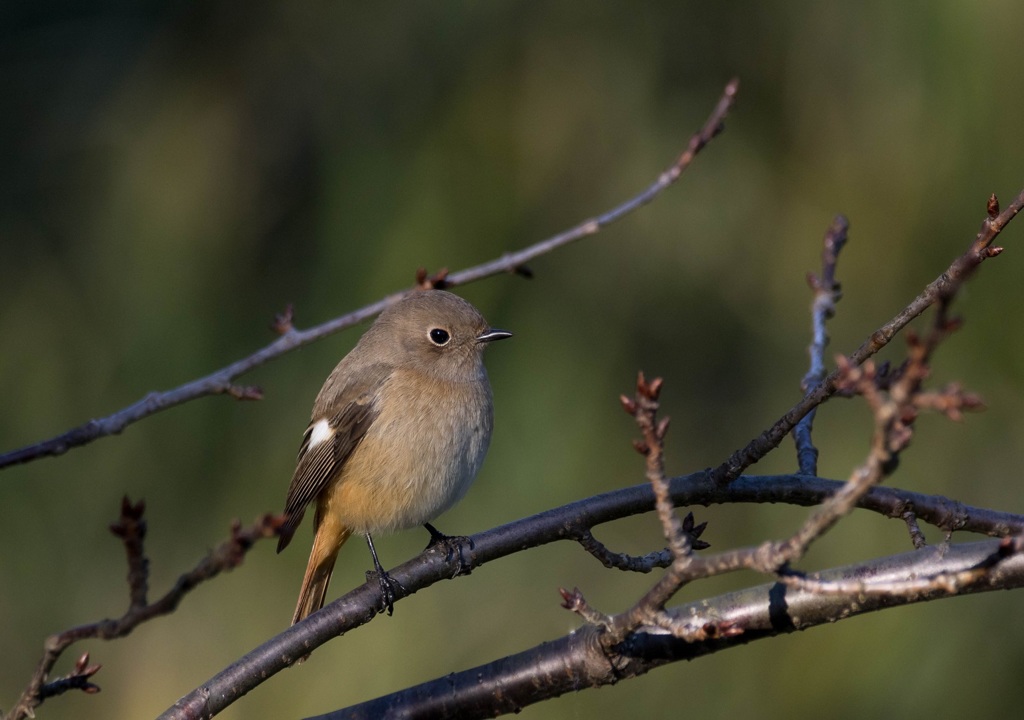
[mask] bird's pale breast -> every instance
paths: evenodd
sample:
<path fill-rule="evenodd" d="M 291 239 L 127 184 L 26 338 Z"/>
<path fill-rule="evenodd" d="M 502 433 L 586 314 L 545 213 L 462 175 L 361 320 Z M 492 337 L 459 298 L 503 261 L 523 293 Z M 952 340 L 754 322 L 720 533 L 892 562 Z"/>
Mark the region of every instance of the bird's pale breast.
<path fill-rule="evenodd" d="M 493 421 L 490 387 L 481 364 L 479 375 L 470 382 L 455 383 L 437 379 L 412 370 L 396 370 L 380 390 L 379 406 L 382 410 L 344 466 L 340 479 L 329 491 L 328 510 L 354 531 L 372 533 L 410 528 L 428 522 L 448 509 L 465 494 L 480 468 L 489 443 Z"/>

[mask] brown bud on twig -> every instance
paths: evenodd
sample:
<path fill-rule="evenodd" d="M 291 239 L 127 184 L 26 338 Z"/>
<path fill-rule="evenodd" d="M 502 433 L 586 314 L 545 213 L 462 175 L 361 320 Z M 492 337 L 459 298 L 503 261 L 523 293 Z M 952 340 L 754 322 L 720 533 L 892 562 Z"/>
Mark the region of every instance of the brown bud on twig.
<path fill-rule="evenodd" d="M 1024 537 L 1018 534 L 1002 538 L 997 551 L 997 555 L 1001 558 L 1006 558 L 1020 553 L 1024 547 Z"/>
<path fill-rule="evenodd" d="M 229 384 L 225 390 L 226 394 L 231 396 L 238 400 L 263 400 L 263 391 L 259 386 L 249 385 L 244 386 Z"/>
<path fill-rule="evenodd" d="M 77 661 L 72 672 L 42 685 L 38 688 L 37 705 L 47 698 L 62 694 L 71 690 L 80 690 L 88 694 L 96 694 L 101 688 L 88 680 L 102 668 L 101 664 L 89 665 L 89 653 L 84 653 Z M 27 712 L 25 712 L 30 718 L 35 716 L 30 706 L 23 706 Z"/>
<path fill-rule="evenodd" d="M 639 371 L 636 384 L 637 394 L 637 399 L 646 399 L 656 401 L 659 395 L 661 387 L 663 383 L 662 378 L 656 377 L 649 381 L 646 378 L 643 371 Z"/>
<path fill-rule="evenodd" d="M 706 639 L 719 639 L 733 637 L 740 635 L 744 632 L 742 627 L 733 621 L 722 621 L 715 623 L 707 623 L 701 628 Z"/>
<path fill-rule="evenodd" d="M 578 608 L 582 600 L 582 595 L 580 590 L 577 586 L 573 591 L 569 591 L 563 588 L 559 588 L 559 592 L 562 597 L 562 607 L 569 610 L 576 611 Z"/>
<path fill-rule="evenodd" d="M 88 652 L 84 652 L 78 659 L 74 668 L 73 677 L 81 679 L 82 683 L 80 689 L 89 694 L 94 694 L 100 691 L 99 687 L 91 683 L 85 681 L 97 673 L 103 666 L 99 664 L 90 665 L 89 662 L 90 657 Z"/>
<path fill-rule="evenodd" d="M 137 503 L 132 503 L 127 495 L 122 497 L 121 510 L 121 516 L 119 520 L 109 526 L 109 530 L 117 537 L 124 538 L 130 533 L 141 537 L 145 536 L 146 525 L 142 519 L 145 509 L 145 501 L 140 499 Z"/>
<path fill-rule="evenodd" d="M 426 268 L 421 267 L 417 269 L 415 276 L 417 286 L 421 289 L 427 290 L 432 289 L 443 289 L 448 286 L 447 279 L 449 272 L 448 268 L 442 268 L 432 275 L 428 275 Z"/>
<path fill-rule="evenodd" d="M 953 316 L 951 317 L 947 317 L 941 325 L 941 330 L 949 333 L 957 331 L 962 328 L 964 321 L 963 316 Z"/>
<path fill-rule="evenodd" d="M 626 413 L 632 416 L 637 412 L 637 406 L 634 400 L 623 394 L 624 395 L 620 395 L 620 402 Z"/>
<path fill-rule="evenodd" d="M 994 219 L 1000 214 L 1000 203 L 995 193 L 992 193 L 987 202 L 987 213 L 990 219 Z"/>
<path fill-rule="evenodd" d="M 270 327 L 273 331 L 279 335 L 283 335 L 293 330 L 294 311 L 294 307 L 292 303 L 288 303 L 283 312 L 275 314 Z"/>

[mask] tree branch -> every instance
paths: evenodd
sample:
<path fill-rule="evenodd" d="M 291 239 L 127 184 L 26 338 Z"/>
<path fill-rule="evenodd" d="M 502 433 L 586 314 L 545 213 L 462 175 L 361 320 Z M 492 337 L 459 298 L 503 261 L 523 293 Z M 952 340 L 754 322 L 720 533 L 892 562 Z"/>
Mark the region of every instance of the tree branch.
<path fill-rule="evenodd" d="M 840 355 L 837 387 L 863 396 L 873 411 L 875 428 L 866 461 L 852 473 L 848 481 L 811 514 L 794 534 L 780 542 L 767 541 L 756 547 L 735 549 L 706 556 L 694 556 L 671 501 L 662 464 L 667 419 L 656 420 L 661 379 L 647 382 L 641 372 L 634 400 L 623 396 L 620 401 L 644 433 L 644 440 L 633 444 L 647 459 L 647 476 L 655 492 L 657 514 L 674 559 L 665 574 L 627 610 L 616 615 L 606 615 L 588 604 L 579 588 L 571 592 L 562 589 L 563 605 L 602 629 L 601 643 L 606 649 L 624 642 L 643 625 L 654 625 L 691 642 L 743 632 L 729 623 L 694 624 L 677 622 L 665 610 L 666 605 L 688 582 L 745 569 L 776 575 L 789 583 L 806 582 L 804 575 L 791 571 L 790 564 L 801 559 L 810 547 L 856 507 L 858 502 L 894 470 L 900 454 L 912 440 L 915 421 L 921 409 L 937 410 L 955 418 L 961 409 L 978 407 L 978 400 L 957 388 L 939 392 L 921 390 L 933 353 L 959 324 L 947 317 L 952 294 L 940 298 L 933 327 L 924 342 L 913 333 L 908 334 L 908 359 L 893 376 L 877 377 L 872 360 L 857 368 Z M 944 578 L 945 587 L 955 580 Z"/>
<path fill-rule="evenodd" d="M 0 469 L 45 457 L 61 455 L 70 449 L 122 431 L 130 425 L 158 412 L 204 396 L 227 394 L 239 399 L 260 399 L 263 391 L 255 387 L 241 387 L 232 383 L 235 379 L 288 352 L 360 323 L 382 311 L 386 307 L 422 287 L 451 287 L 465 284 L 501 273 L 511 272 L 529 277 L 532 272 L 524 265 L 535 258 L 597 232 L 653 200 L 687 169 L 700 151 L 724 129 L 724 121 L 734 102 L 738 89 L 738 79 L 729 82 L 716 106 L 701 129 L 692 136 L 685 151 L 645 190 L 604 214 L 585 220 L 567 231 L 500 258 L 451 274 L 444 270 L 429 278 L 423 270 L 419 271 L 416 287 L 395 293 L 362 308 L 305 330 L 297 330 L 292 323 L 292 308 L 277 316 L 271 327 L 281 335 L 275 341 L 252 354 L 208 375 L 167 391 L 150 393 L 138 401 L 106 417 L 93 420 L 50 439 L 0 454 Z"/>
<path fill-rule="evenodd" d="M 647 483 L 581 500 L 474 535 L 464 544 L 462 555 L 431 548 L 389 572 L 401 585 L 398 600 L 440 581 L 451 579 L 457 569 L 468 570 L 523 550 L 562 540 L 576 541 L 582 533 L 604 523 L 654 510 L 655 497 L 651 485 Z M 380 594 L 375 582 L 361 585 L 294 626 L 273 637 L 177 701 L 159 717 L 163 720 L 209 719 L 278 672 L 330 640 L 376 618 Z M 736 503 L 783 503 L 804 506 L 819 505 L 844 485 L 840 482 L 797 475 L 741 477 L 724 487 L 709 473 L 704 472 L 670 479 L 670 492 L 674 505 L 685 506 Z M 876 486 L 857 502 L 857 506 L 902 521 L 902 513 L 912 507 L 920 520 L 948 530 L 966 530 L 1001 537 L 1024 531 L 1024 516 L 966 506 L 947 498 Z"/>
<path fill-rule="evenodd" d="M 617 683 L 671 662 L 689 660 L 762 639 L 822 625 L 843 617 L 959 594 L 1024 587 L 1024 558 L 1018 553 L 1002 556 L 1004 542 L 991 540 L 941 548 L 930 548 L 812 575 L 816 581 L 840 584 L 852 579 L 869 586 L 894 586 L 909 577 L 937 578 L 964 573 L 974 579 L 952 590 L 940 582 L 921 583 L 915 590 L 897 594 L 845 592 L 822 592 L 769 584 L 688 604 L 668 611 L 675 622 L 699 628 L 721 626 L 742 627 L 742 633 L 717 636 L 711 633 L 697 643 L 678 638 L 655 626 L 635 633 L 624 642 L 608 649 L 601 641 L 601 631 L 592 625 L 517 654 L 341 710 L 321 715 L 308 720 L 356 720 L 385 717 L 420 717 L 443 718 L 489 717 L 520 710 L 525 706 L 582 689 Z"/>

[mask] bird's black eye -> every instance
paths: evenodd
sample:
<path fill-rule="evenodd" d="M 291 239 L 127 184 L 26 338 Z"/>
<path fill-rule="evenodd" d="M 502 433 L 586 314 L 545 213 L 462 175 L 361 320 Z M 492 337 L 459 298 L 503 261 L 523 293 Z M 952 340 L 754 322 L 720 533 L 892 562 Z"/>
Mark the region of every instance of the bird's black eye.
<path fill-rule="evenodd" d="M 432 343 L 438 346 L 444 346 L 450 341 L 450 333 L 441 328 L 434 328 L 429 331 L 428 335 Z"/>

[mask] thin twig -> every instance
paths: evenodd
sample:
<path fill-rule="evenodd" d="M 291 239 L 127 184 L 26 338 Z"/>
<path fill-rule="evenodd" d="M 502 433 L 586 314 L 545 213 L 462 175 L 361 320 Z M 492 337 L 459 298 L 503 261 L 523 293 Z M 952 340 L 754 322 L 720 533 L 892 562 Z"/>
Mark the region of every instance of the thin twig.
<path fill-rule="evenodd" d="M 89 665 L 89 654 L 82 655 L 71 674 L 48 682 L 48 677 L 64 651 L 76 642 L 87 639 L 111 640 L 128 635 L 140 624 L 157 617 L 173 612 L 186 594 L 199 584 L 241 564 L 247 552 L 258 540 L 275 536 L 283 520 L 278 516 L 266 515 L 244 528 L 236 521 L 231 528 L 231 537 L 214 549 L 191 570 L 181 575 L 171 589 L 151 605 L 146 602 L 145 595 L 148 579 L 148 563 L 145 559 L 142 542 L 145 534 L 145 524 L 142 518 L 144 507 L 142 502 L 134 504 L 124 497 L 119 521 L 111 526 L 111 531 L 123 540 L 128 555 L 130 608 L 123 616 L 76 627 L 51 636 L 45 642 L 43 655 L 28 685 L 7 716 L 0 714 L 5 720 L 19 720 L 34 716 L 34 710 L 47 698 L 74 689 L 97 693 L 99 688 L 88 680 L 100 669 L 100 665 Z"/>
<path fill-rule="evenodd" d="M 625 411 L 634 418 L 643 435 L 643 440 L 633 442 L 635 449 L 645 457 L 646 476 L 655 492 L 655 507 L 662 525 L 664 535 L 676 560 L 691 555 L 690 537 L 684 532 L 671 500 L 668 480 L 664 471 L 664 440 L 669 424 L 669 418 L 657 419 L 658 401 L 662 384 L 662 378 L 655 378 L 648 382 L 641 371 L 638 375 L 634 397 L 620 396 L 620 401 Z"/>
<path fill-rule="evenodd" d="M 109 529 L 113 534 L 121 539 L 126 551 L 128 568 L 128 580 L 130 592 L 130 609 L 135 610 L 147 606 L 149 561 L 144 552 L 144 541 L 147 527 L 144 519 L 145 503 L 142 499 L 133 504 L 127 495 L 122 498 L 121 514 L 118 521 L 110 525 Z"/>
<path fill-rule="evenodd" d="M 842 215 L 837 215 L 823 238 L 822 258 L 822 269 L 820 275 L 808 274 L 807 280 L 814 293 L 811 312 L 813 335 L 809 349 L 810 367 L 800 386 L 805 394 L 824 380 L 827 373 L 825 365 L 825 351 L 828 344 L 827 321 L 834 316 L 836 304 L 841 296 L 840 286 L 835 277 L 838 257 L 847 240 L 849 221 Z M 812 476 L 817 475 L 818 451 L 812 440 L 812 428 L 816 409 L 812 408 L 797 424 L 793 431 L 800 473 Z"/>
<path fill-rule="evenodd" d="M 630 572 L 649 573 L 655 568 L 664 568 L 669 566 L 672 562 L 673 555 L 668 548 L 653 552 L 643 556 L 634 556 L 623 553 L 615 553 L 610 550 L 602 543 L 596 539 L 591 531 L 587 529 L 581 533 L 577 540 L 584 549 L 600 561 L 605 567 Z"/>
<path fill-rule="evenodd" d="M 665 568 L 671 565 L 674 557 L 670 548 L 663 548 L 643 556 L 635 556 L 623 553 L 615 553 L 594 537 L 590 529 L 584 529 L 576 538 L 582 548 L 599 560 L 605 567 L 630 572 L 649 573 L 655 568 Z M 695 550 L 703 550 L 711 547 L 710 543 L 700 539 L 707 527 L 707 521 L 696 525 L 693 513 L 689 511 L 682 521 L 682 531 L 688 536 L 691 548 Z"/>
<path fill-rule="evenodd" d="M 927 546 L 927 541 L 917 521 L 917 517 L 913 509 L 909 507 L 902 512 L 901 516 L 906 524 L 913 545 L 917 550 Z"/>
<path fill-rule="evenodd" d="M 563 606 L 575 612 L 589 622 L 588 617 L 601 616 L 604 631 L 601 642 L 610 645 L 620 642 L 641 625 L 657 622 L 666 604 L 688 581 L 688 571 L 694 561 L 692 550 L 693 514 L 688 514 L 685 523 L 679 520 L 672 500 L 669 481 L 664 473 L 664 440 L 669 423 L 668 418 L 657 420 L 658 400 L 662 383 L 661 377 L 648 382 L 641 371 L 638 375 L 634 397 L 620 396 L 622 407 L 634 418 L 643 435 L 643 440 L 634 441 L 634 446 L 646 459 L 646 475 L 655 496 L 655 508 L 673 558 L 668 570 L 627 612 L 614 616 L 599 615 L 587 602 L 578 588 L 571 593 L 561 590 L 564 599 Z M 697 533 L 703 533 L 705 522 Z"/>
<path fill-rule="evenodd" d="M 677 180 L 703 148 L 724 129 L 724 121 L 734 102 L 738 89 L 738 79 L 729 82 L 716 106 L 701 129 L 692 136 L 685 151 L 644 191 L 602 215 L 588 219 L 566 231 L 514 253 L 510 253 L 492 261 L 451 274 L 445 270 L 429 278 L 422 272 L 415 287 L 395 293 L 362 308 L 305 330 L 296 330 L 292 323 L 293 313 L 291 306 L 276 317 L 272 327 L 280 336 L 273 342 L 252 354 L 208 375 L 167 391 L 150 393 L 138 401 L 108 416 L 90 421 L 53 438 L 0 454 L 0 469 L 44 457 L 60 455 L 70 449 L 122 431 L 128 426 L 158 412 L 204 396 L 226 394 L 241 399 L 258 399 L 262 392 L 256 387 L 240 387 L 233 384 L 235 379 L 288 352 L 365 321 L 395 302 L 422 287 L 450 287 L 462 285 L 501 273 L 513 273 L 530 277 L 526 262 L 597 232 L 650 202 Z"/>

